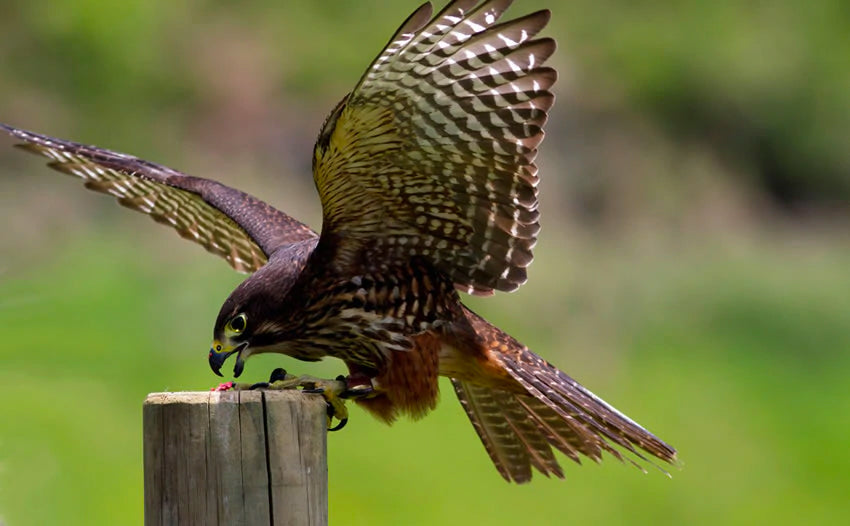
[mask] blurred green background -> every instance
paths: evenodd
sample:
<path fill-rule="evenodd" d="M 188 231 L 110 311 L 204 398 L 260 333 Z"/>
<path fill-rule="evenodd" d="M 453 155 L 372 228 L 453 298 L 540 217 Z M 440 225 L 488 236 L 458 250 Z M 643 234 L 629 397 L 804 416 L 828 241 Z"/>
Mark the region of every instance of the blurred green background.
<path fill-rule="evenodd" d="M 347 429 L 329 437 L 331 523 L 336 524 L 538 524 L 591 523 L 668 524 L 838 523 L 850 520 L 850 393 L 850 148 L 850 10 L 841 1 L 677 2 L 517 0 L 513 15 L 548 6 L 554 13 L 548 33 L 559 41 L 557 98 L 540 157 L 543 229 L 528 284 L 516 293 L 472 301 L 473 307 L 679 449 L 684 466 L 669 479 L 655 470 L 645 475 L 610 458 L 601 465 L 567 466 L 567 481 L 538 479 L 523 487 L 502 482 L 446 384 L 439 409 L 420 422 L 384 427 L 356 408 Z M 0 322 L 5 336 L 0 364 L 5 395 L 0 407 L 0 524 L 139 524 L 142 520 L 141 404 L 148 391 L 205 389 L 218 383 L 205 362 L 213 322 L 222 301 L 241 278 L 203 250 L 44 167 L 42 161 L 10 149 L 12 141 L 0 137 Z M 321 214 L 310 176 L 310 149 L 322 121 L 417 2 L 252 0 L 247 2 L 138 0 L 12 1 L 0 7 L 0 121 L 52 135 L 123 151 L 243 188 L 319 228 Z M 263 380 L 273 366 L 328 376 L 343 372 L 342 363 L 301 364 L 280 356 L 252 358 L 246 380 Z"/>

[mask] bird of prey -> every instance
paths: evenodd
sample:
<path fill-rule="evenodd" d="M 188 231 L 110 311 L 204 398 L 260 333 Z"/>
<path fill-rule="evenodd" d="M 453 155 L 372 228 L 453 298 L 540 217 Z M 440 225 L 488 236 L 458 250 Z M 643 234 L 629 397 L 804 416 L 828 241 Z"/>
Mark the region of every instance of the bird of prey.
<path fill-rule="evenodd" d="M 539 228 L 536 155 L 553 97 L 556 70 L 543 65 L 556 48 L 554 39 L 537 37 L 551 16 L 546 10 L 499 22 L 512 0 L 452 0 L 434 17 L 429 2 L 421 6 L 403 23 L 347 96 L 333 109 L 320 131 L 313 153 L 313 175 L 324 213 L 321 234 L 262 201 L 233 188 L 120 153 L 52 138 L 0 124 L 28 150 L 49 158 L 51 167 L 82 179 L 87 188 L 115 196 L 122 205 L 142 212 L 223 258 L 236 270 L 252 274 L 227 297 L 215 322 L 209 364 L 217 374 L 228 356 L 235 356 L 234 376 L 239 377 L 250 355 L 273 352 L 312 362 L 330 356 L 344 361 L 350 374 L 337 382 L 361 406 L 386 423 L 404 414 L 417 419 L 436 407 L 439 375 L 449 377 L 459 400 L 498 471 L 507 481 L 529 482 L 533 471 L 564 478 L 554 450 L 579 463 L 582 455 L 599 462 L 604 452 L 638 465 L 650 455 L 674 463 L 675 450 L 463 304 L 458 291 L 481 296 L 516 289 L 525 282 Z"/>

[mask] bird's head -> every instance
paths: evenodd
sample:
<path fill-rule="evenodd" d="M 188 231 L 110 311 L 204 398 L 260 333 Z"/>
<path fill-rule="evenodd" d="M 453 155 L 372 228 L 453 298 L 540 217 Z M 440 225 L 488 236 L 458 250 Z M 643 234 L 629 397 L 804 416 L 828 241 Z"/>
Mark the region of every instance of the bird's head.
<path fill-rule="evenodd" d="M 255 349 L 252 344 L 259 335 L 258 329 L 263 326 L 267 326 L 267 315 L 260 306 L 266 303 L 262 299 L 262 293 L 254 286 L 251 277 L 234 290 L 222 306 L 218 315 L 213 332 L 214 338 L 209 353 L 209 364 L 214 373 L 221 376 L 220 370 L 227 358 L 235 354 L 236 360 L 233 373 L 235 377 L 239 377 L 243 371 L 245 361 Z"/>
<path fill-rule="evenodd" d="M 236 354 L 236 361 L 233 373 L 235 377 L 239 377 L 249 356 L 263 352 L 279 351 L 286 343 L 290 317 L 287 311 L 288 300 L 286 296 L 303 269 L 307 258 L 316 244 L 315 239 L 304 243 L 294 244 L 276 253 L 267 264 L 239 285 L 230 295 L 221 307 L 213 330 L 213 340 L 208 357 L 210 366 L 214 373 L 221 376 L 220 370 L 227 358 Z"/>

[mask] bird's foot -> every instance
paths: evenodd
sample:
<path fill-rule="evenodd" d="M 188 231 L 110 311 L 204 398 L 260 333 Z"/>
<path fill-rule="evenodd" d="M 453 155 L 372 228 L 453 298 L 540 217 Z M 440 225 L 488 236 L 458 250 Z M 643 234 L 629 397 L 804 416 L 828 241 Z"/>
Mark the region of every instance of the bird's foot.
<path fill-rule="evenodd" d="M 372 379 L 368 376 L 364 374 L 352 374 L 347 377 L 338 376 L 337 380 L 343 379 L 346 383 L 346 388 L 344 392 L 340 394 L 340 398 L 349 399 L 368 398 L 376 394 L 375 386 Z"/>
<path fill-rule="evenodd" d="M 307 375 L 291 375 L 281 368 L 277 368 L 271 373 L 269 381 L 251 384 L 245 383 L 227 382 L 211 389 L 211 391 L 250 390 L 267 389 L 271 390 L 300 389 L 306 393 L 317 393 L 322 395 L 327 404 L 328 426 L 329 431 L 336 431 L 341 429 L 346 425 L 348 418 L 348 412 L 344 401 L 350 399 L 367 398 L 375 393 L 371 379 L 364 375 L 354 375 L 347 377 L 339 376 L 335 379 L 323 379 Z M 334 417 L 340 421 L 336 426 L 332 426 Z"/>
<path fill-rule="evenodd" d="M 327 403 L 327 418 L 329 431 L 336 431 L 342 429 L 348 421 L 348 412 L 343 399 L 348 390 L 348 385 L 345 378 L 341 376 L 333 380 L 319 378 L 307 375 L 296 376 L 288 373 L 281 367 L 273 371 L 268 382 L 263 382 L 251 385 L 249 389 L 261 389 L 280 390 L 301 388 L 302 392 L 321 394 Z M 339 421 L 338 425 L 333 426 L 334 417 Z"/>

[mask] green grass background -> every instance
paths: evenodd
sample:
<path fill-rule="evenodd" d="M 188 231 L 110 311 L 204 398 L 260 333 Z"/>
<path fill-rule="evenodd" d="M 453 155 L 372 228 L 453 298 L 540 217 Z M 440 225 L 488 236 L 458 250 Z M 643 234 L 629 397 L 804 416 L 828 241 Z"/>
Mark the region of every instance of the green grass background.
<path fill-rule="evenodd" d="M 727 207 L 706 208 L 703 221 L 678 221 L 700 187 L 676 187 L 675 201 L 647 199 L 658 189 L 638 177 L 638 211 L 622 217 L 612 204 L 614 228 L 585 223 L 571 212 L 569 180 L 582 177 L 562 166 L 558 150 L 572 151 L 564 128 L 572 114 L 556 112 L 541 156 L 543 230 L 528 284 L 514 294 L 470 301 L 474 308 L 679 449 L 683 466 L 669 478 L 655 469 L 646 474 L 608 458 L 602 465 L 566 466 L 567 481 L 538 478 L 523 487 L 503 483 L 446 384 L 439 409 L 423 420 L 386 427 L 355 408 L 347 429 L 328 438 L 331 524 L 839 524 L 850 518 L 850 394 L 850 246 L 843 206 L 847 179 L 845 67 L 847 18 L 824 1 L 811 8 L 780 2 L 768 10 L 740 9 L 733 3 L 688 3 L 671 10 L 629 8 L 617 2 L 519 2 L 514 14 L 549 5 L 556 15 L 549 33 L 559 38 L 560 90 L 576 90 L 629 126 L 636 114 L 676 150 L 701 147 L 730 162 L 710 163 L 705 178 L 734 182 L 727 196 L 741 207 L 729 218 Z M 207 389 L 218 382 L 205 360 L 218 306 L 241 278 L 202 250 L 42 167 L 40 161 L 5 148 L 12 143 L 0 137 L 0 325 L 4 337 L 0 352 L 0 524 L 139 524 L 142 520 L 141 402 L 149 391 Z M 309 148 L 322 119 L 414 4 L 281 2 L 224 3 L 106 2 L 11 3 L 0 24 L 0 120 L 136 154 L 240 186 L 319 226 L 319 212 L 309 178 Z M 807 185 L 801 194 L 827 197 L 804 215 L 773 208 L 758 188 L 759 165 L 717 136 L 720 108 L 743 111 L 737 145 L 747 145 L 751 134 L 777 147 Z M 333 376 L 344 371 L 341 363 L 302 364 L 281 356 L 259 356 L 246 366 L 247 380 L 262 380 L 273 367 Z M 660 172 L 686 170 L 659 161 Z"/>

